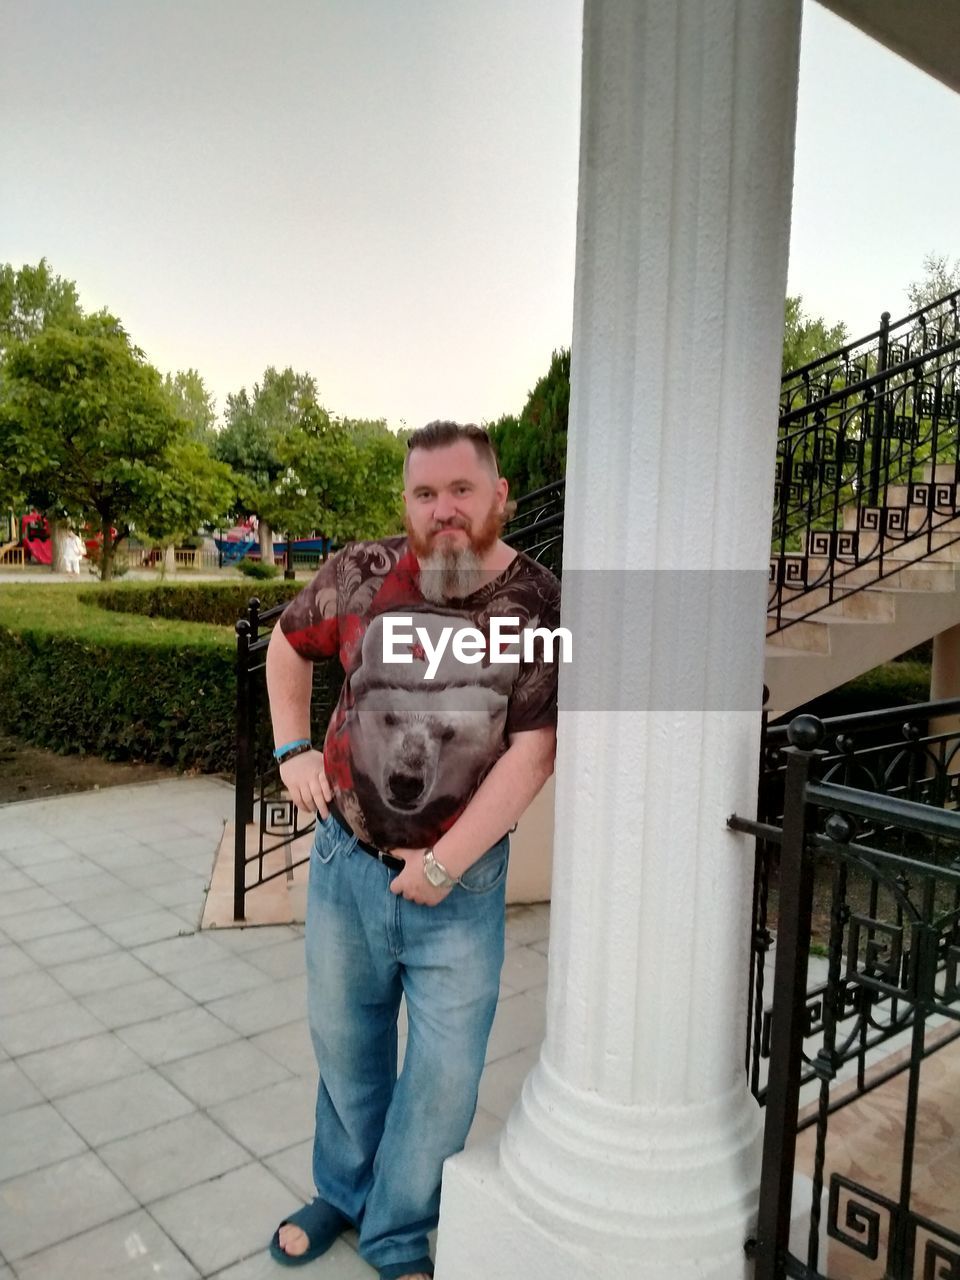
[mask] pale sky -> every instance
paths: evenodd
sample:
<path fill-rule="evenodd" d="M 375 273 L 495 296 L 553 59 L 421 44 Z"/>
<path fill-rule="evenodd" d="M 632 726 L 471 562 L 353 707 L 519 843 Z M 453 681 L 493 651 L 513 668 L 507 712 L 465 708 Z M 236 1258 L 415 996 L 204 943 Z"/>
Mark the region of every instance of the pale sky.
<path fill-rule="evenodd" d="M 5 0 L 0 55 L 0 261 L 35 263 L 43 255 L 57 272 L 75 280 L 85 308 L 110 307 L 162 371 L 199 368 L 222 410 L 226 393 L 257 381 L 268 363 L 313 373 L 329 411 L 416 425 L 438 416 L 478 421 L 521 410 L 526 394 L 571 333 L 578 152 L 581 0 L 192 0 Z M 854 335 L 875 328 L 880 310 L 905 313 L 904 286 L 920 274 L 925 251 L 960 257 L 960 175 L 949 139 L 960 136 L 960 98 L 807 0 L 802 55 L 790 283 L 811 311 L 847 321 Z"/>

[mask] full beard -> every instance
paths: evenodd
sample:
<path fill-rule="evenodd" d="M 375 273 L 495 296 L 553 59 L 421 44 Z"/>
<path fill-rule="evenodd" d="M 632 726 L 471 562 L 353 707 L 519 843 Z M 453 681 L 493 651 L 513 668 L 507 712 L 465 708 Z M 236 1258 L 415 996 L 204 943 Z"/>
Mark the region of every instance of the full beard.
<path fill-rule="evenodd" d="M 504 523 L 504 516 L 493 506 L 475 535 L 463 521 L 454 521 L 452 526 L 464 529 L 470 539 L 467 546 L 445 545 L 445 540 L 438 541 L 434 533 L 426 539 L 419 538 L 407 519 L 407 529 L 410 542 L 420 564 L 420 590 L 425 599 L 433 603 L 441 604 L 451 599 L 463 599 L 483 586 L 491 574 L 483 568 L 483 559 L 497 542 Z"/>

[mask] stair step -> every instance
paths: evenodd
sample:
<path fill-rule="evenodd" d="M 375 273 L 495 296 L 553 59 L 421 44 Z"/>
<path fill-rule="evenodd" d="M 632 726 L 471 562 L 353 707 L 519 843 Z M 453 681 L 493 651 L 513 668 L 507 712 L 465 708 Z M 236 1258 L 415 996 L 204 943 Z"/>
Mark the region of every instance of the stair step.
<path fill-rule="evenodd" d="M 889 589 L 907 592 L 920 591 L 954 591 L 957 587 L 957 571 L 952 564 L 932 563 L 926 560 L 894 571 L 878 580 L 873 564 L 850 568 L 838 563 L 836 567 L 838 588 L 855 587 L 874 584 L 881 589 Z M 810 557 L 808 563 L 808 583 L 814 583 L 822 576 L 826 583 L 830 570 L 830 561 L 825 557 Z"/>
<path fill-rule="evenodd" d="M 838 582 L 831 593 L 830 586 L 816 587 L 799 595 L 783 594 L 783 615 L 796 614 L 803 615 L 814 609 L 821 610 L 818 617 L 828 621 L 838 617 L 867 621 L 891 622 L 896 619 L 896 605 L 895 592 L 883 589 L 883 584 L 852 590 Z"/>
<path fill-rule="evenodd" d="M 781 630 L 766 634 L 766 645 L 798 652 L 828 655 L 830 651 L 829 626 L 825 623 L 812 619 L 795 622 Z M 784 616 L 783 622 L 789 621 L 789 616 Z M 768 618 L 768 626 L 772 622 Z"/>
<path fill-rule="evenodd" d="M 931 498 L 929 487 L 931 481 L 925 480 L 908 484 L 890 484 L 883 495 L 884 506 L 917 506 L 925 509 L 929 505 Z M 932 497 L 934 511 L 947 512 L 958 509 L 958 485 L 952 482 L 941 481 L 936 484 Z"/>
<path fill-rule="evenodd" d="M 938 462 L 935 466 L 929 463 L 924 464 L 921 469 L 922 479 L 928 483 L 932 481 L 939 483 L 943 482 L 953 484 L 960 482 L 960 463 L 954 462 Z"/>

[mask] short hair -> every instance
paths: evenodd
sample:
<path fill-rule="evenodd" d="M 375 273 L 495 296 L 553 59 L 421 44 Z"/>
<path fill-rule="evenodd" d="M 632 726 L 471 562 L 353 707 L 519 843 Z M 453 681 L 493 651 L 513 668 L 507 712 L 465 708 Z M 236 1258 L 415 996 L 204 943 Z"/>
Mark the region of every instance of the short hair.
<path fill-rule="evenodd" d="M 404 480 L 407 479 L 410 453 L 415 449 L 431 450 L 448 446 L 456 443 L 461 440 L 467 440 L 472 443 L 480 461 L 488 466 L 496 478 L 500 475 L 497 456 L 486 430 L 474 424 L 462 424 L 451 421 L 436 420 L 413 432 L 407 441 L 407 455 L 404 461 Z"/>

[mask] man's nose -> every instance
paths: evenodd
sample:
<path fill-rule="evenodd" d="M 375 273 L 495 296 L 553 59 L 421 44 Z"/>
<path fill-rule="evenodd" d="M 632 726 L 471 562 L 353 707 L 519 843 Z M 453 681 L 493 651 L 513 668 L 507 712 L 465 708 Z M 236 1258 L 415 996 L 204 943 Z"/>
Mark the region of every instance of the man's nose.
<path fill-rule="evenodd" d="M 441 493 L 437 498 L 434 509 L 434 519 L 438 522 L 445 522 L 450 520 L 456 513 L 456 505 L 452 498 L 448 495 Z"/>

